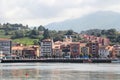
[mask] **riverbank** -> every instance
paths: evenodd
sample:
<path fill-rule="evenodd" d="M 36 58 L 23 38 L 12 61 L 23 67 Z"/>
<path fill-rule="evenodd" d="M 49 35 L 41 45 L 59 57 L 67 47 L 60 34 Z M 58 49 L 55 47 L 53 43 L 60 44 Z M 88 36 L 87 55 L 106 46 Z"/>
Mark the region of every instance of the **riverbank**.
<path fill-rule="evenodd" d="M 111 62 L 116 60 L 108 59 L 4 59 L 0 61 L 2 62 L 0 63 L 31 63 L 34 62 L 32 63 L 36 62 L 47 63 L 113 63 Z"/>

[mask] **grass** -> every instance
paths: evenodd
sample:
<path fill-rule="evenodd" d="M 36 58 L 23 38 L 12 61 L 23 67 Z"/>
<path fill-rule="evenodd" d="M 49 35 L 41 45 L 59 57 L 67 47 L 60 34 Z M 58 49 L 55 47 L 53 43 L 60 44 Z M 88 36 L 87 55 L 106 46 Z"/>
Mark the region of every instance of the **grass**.
<path fill-rule="evenodd" d="M 10 38 L 12 36 L 6 35 L 8 36 L 4 35 L 0 35 L 0 38 Z"/>
<path fill-rule="evenodd" d="M 38 42 L 38 39 L 31 39 L 27 37 L 23 38 L 17 39 L 13 39 L 13 42 L 17 42 L 28 45 L 33 45 L 34 44 L 34 40 L 37 40 Z"/>
<path fill-rule="evenodd" d="M 38 42 L 38 39 L 33 39 L 26 37 L 22 38 L 16 39 L 12 39 L 12 42 L 17 42 L 23 44 L 29 45 L 33 45 L 34 44 L 34 40 L 37 40 Z M 12 35 L 5 35 L 5 31 L 4 30 L 0 30 L 0 38 L 11 38 Z"/>

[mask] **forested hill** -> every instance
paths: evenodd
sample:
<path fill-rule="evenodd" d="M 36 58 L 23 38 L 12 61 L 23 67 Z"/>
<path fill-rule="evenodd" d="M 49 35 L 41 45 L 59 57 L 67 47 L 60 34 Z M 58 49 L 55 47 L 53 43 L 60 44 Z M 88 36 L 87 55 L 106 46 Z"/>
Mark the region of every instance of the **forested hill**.
<path fill-rule="evenodd" d="M 53 39 L 54 41 L 58 41 L 58 40 L 62 41 L 66 34 L 67 35 L 71 35 L 73 36 L 73 40 L 76 41 L 80 40 L 79 39 L 79 34 L 75 32 L 72 30 L 59 31 L 51 30 L 46 29 L 45 27 L 41 25 L 39 26 L 37 26 L 33 28 L 29 28 L 29 26 L 27 25 L 25 26 L 21 24 L 13 24 L 7 23 L 5 24 L 0 24 L 0 38 L 9 38 L 13 40 L 13 42 L 19 42 L 25 44 L 29 44 L 27 45 L 32 44 L 39 44 L 38 42 L 44 39 L 49 38 Z"/>
<path fill-rule="evenodd" d="M 80 36 L 80 34 L 94 35 L 95 36 L 101 37 L 105 37 L 109 38 L 112 44 L 120 43 L 120 35 L 119 31 L 118 31 L 115 29 L 107 29 L 109 30 L 101 29 L 90 29 L 85 31 L 81 31 L 81 33 L 74 32 L 73 30 L 63 30 L 65 31 L 61 30 L 57 31 L 53 30 L 49 30 L 47 29 L 43 26 L 42 25 L 38 26 L 35 27 L 31 29 L 28 25 L 25 26 L 21 24 L 13 24 L 8 23 L 4 24 L 0 24 L 0 38 L 9 38 L 13 40 L 13 42 L 19 42 L 25 44 L 31 45 L 32 44 L 39 44 L 38 42 L 44 39 L 49 38 L 53 39 L 54 41 L 58 41 L 58 40 L 62 41 L 65 36 L 68 35 L 72 36 L 73 40 L 74 41 L 78 41 L 82 39 Z"/>

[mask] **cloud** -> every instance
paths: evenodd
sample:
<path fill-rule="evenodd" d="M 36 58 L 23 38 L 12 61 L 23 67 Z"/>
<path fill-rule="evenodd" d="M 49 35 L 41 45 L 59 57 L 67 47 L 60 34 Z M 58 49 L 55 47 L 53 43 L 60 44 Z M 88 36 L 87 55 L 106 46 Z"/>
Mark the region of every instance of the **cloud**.
<path fill-rule="evenodd" d="M 5 0 L 0 0 L 0 22 L 5 22 L 18 23 L 16 22 L 20 23 L 34 25 L 47 24 L 52 22 L 61 21 L 66 19 L 73 18 L 81 17 L 87 14 L 98 11 L 108 11 L 106 10 L 120 12 L 120 0 L 9 0 L 11 1 Z"/>

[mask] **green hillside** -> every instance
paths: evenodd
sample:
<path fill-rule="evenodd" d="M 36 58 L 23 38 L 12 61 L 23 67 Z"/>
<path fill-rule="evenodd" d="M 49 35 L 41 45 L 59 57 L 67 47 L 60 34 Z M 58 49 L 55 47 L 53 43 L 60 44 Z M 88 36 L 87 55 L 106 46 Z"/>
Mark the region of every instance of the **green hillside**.
<path fill-rule="evenodd" d="M 25 38 L 15 39 L 13 39 L 13 42 L 17 42 L 27 45 L 33 45 L 35 40 L 36 41 L 38 42 L 38 39 L 31 39 L 27 37 L 23 37 Z"/>

